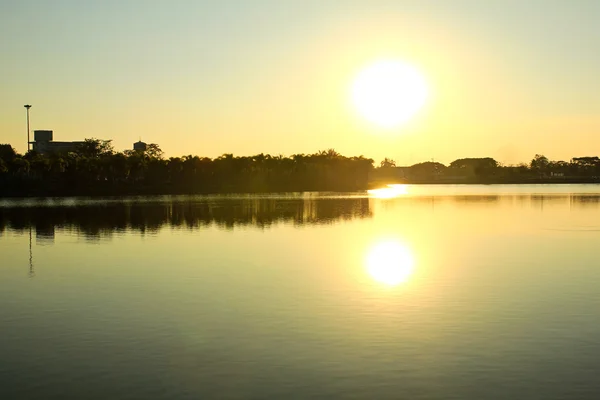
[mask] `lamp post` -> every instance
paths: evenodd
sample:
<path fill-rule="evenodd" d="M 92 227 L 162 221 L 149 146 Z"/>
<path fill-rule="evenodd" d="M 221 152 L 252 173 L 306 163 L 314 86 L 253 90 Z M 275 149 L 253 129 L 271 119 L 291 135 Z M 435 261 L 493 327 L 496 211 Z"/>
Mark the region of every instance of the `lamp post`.
<path fill-rule="evenodd" d="M 23 106 L 26 108 L 27 122 L 27 146 L 28 152 L 30 149 L 30 130 L 29 113 L 29 109 L 33 106 L 31 105 L 27 104 Z"/>

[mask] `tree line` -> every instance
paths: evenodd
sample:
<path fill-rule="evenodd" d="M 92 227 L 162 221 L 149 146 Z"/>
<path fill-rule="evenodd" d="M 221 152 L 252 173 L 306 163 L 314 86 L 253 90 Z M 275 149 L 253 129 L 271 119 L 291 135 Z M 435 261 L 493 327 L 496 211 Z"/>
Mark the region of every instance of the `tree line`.
<path fill-rule="evenodd" d="M 227 153 L 213 159 L 191 155 L 165 158 L 158 144 L 149 144 L 145 150 L 115 151 L 110 140 L 90 138 L 78 145 L 72 152 L 42 154 L 32 151 L 20 155 L 9 145 L 0 145 L 0 196 L 54 196 L 235 193 L 325 191 L 347 191 L 364 190 L 381 183 L 532 183 L 555 182 L 600 182 L 600 157 L 577 157 L 568 161 L 552 161 L 542 155 L 536 155 L 529 164 L 502 165 L 491 157 L 457 159 L 448 165 L 432 161 L 418 163 L 408 167 L 398 167 L 393 159 L 386 158 L 375 168 L 373 159 L 362 156 L 346 157 L 331 149 L 311 154 L 297 154 L 287 157 L 280 155 L 259 154 L 251 156 L 236 156 Z"/>
<path fill-rule="evenodd" d="M 387 158 L 383 160 L 372 175 L 373 181 L 390 181 L 414 183 L 551 183 L 600 182 L 600 158 L 596 156 L 580 157 L 573 158 L 569 161 L 552 161 L 543 155 L 536 154 L 529 164 L 522 163 L 517 165 L 503 165 L 492 158 L 468 158 L 458 159 L 447 165 L 432 161 L 418 163 L 409 167 L 398 168 L 394 160 Z"/>
<path fill-rule="evenodd" d="M 72 152 L 43 154 L 32 151 L 18 155 L 10 145 L 0 145 L 0 196 L 62 196 L 87 195 L 185 194 L 247 192 L 351 191 L 365 189 L 368 184 L 369 174 L 373 167 L 373 160 L 363 157 L 346 157 L 331 149 L 311 154 L 296 154 L 288 157 L 265 154 L 237 157 L 232 154 L 225 154 L 214 159 L 189 155 L 181 157 L 164 158 L 161 148 L 155 144 L 148 145 L 146 150 L 117 152 L 113 148 L 111 141 L 92 138 L 80 143 Z"/>

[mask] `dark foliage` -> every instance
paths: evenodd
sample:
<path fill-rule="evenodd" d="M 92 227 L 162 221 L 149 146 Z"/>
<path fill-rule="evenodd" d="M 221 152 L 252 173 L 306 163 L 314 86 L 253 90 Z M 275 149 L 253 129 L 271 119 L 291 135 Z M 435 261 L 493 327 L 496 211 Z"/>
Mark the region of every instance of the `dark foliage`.
<path fill-rule="evenodd" d="M 376 182 L 435 183 L 561 183 L 600 182 L 600 157 L 577 157 L 568 162 L 564 161 L 552 161 L 540 154 L 536 154 L 529 165 L 522 164 L 518 165 L 503 166 L 492 158 L 467 158 L 455 160 L 447 166 L 438 162 L 425 162 L 416 164 L 409 167 L 395 167 L 394 161 L 388 159 L 373 171 L 371 178 Z"/>
<path fill-rule="evenodd" d="M 115 152 L 110 141 L 91 138 L 84 141 L 74 152 L 43 155 L 32 151 L 24 155 L 17 154 L 10 145 L 0 145 L 0 197 L 13 196 L 77 196 L 177 194 L 237 193 L 365 190 L 371 185 L 396 182 L 417 183 L 525 183 L 600 182 L 600 158 L 595 156 L 577 157 L 568 161 L 553 161 L 537 153 L 529 165 L 503 166 L 492 158 L 467 158 L 455 160 L 447 166 L 438 162 L 422 162 L 409 167 L 398 167 L 393 159 L 385 158 L 378 168 L 373 168 L 373 160 L 363 157 L 344 157 L 332 149 L 311 154 L 296 154 L 289 157 L 260 154 L 250 156 L 236 157 L 232 154 L 225 154 L 214 159 L 189 155 L 165 159 L 159 146 L 150 143 L 145 151 Z"/>
<path fill-rule="evenodd" d="M 145 151 L 127 151 L 123 153 L 115 152 L 110 142 L 96 139 L 87 139 L 72 153 L 42 155 L 31 151 L 24 155 L 13 154 L 11 147 L 0 147 L 0 196 L 59 196 L 92 195 L 159 194 L 182 194 L 248 192 L 338 191 L 353 191 L 367 188 L 369 174 L 373 167 L 373 160 L 362 157 L 345 157 L 331 149 L 313 154 L 297 154 L 289 157 L 260 154 L 246 157 L 236 157 L 231 154 L 226 154 L 214 159 L 189 155 L 181 157 L 163 158 L 161 148 L 151 143 Z"/>

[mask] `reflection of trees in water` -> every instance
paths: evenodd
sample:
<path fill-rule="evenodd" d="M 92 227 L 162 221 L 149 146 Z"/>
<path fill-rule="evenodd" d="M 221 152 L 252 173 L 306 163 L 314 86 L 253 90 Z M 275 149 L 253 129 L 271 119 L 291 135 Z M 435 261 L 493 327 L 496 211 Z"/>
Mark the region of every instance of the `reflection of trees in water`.
<path fill-rule="evenodd" d="M 537 207 L 564 205 L 571 208 L 600 207 L 600 195 L 592 194 L 526 194 L 509 195 L 404 196 L 388 199 L 360 198 L 279 197 L 215 198 L 181 198 L 151 201 L 135 200 L 104 202 L 93 201 L 86 203 L 75 202 L 67 207 L 63 202 L 56 206 L 16 207 L 0 207 L 0 233 L 7 229 L 24 233 L 31 227 L 35 230 L 35 240 L 37 245 L 53 243 L 56 229 L 79 232 L 90 239 L 133 230 L 142 233 L 154 233 L 166 226 L 191 229 L 213 226 L 229 229 L 244 226 L 263 228 L 283 222 L 298 225 L 331 223 L 335 221 L 371 217 L 373 212 L 414 204 L 426 205 L 434 209 L 437 204 L 452 203 L 465 206 L 492 206 L 502 204 Z"/>
<path fill-rule="evenodd" d="M 501 202 L 510 203 L 532 203 L 538 205 L 539 203 L 558 204 L 568 204 L 569 202 L 579 204 L 596 204 L 600 203 L 600 194 L 515 194 L 513 195 L 489 195 L 481 196 L 477 195 L 465 196 L 457 196 L 439 197 L 440 200 L 444 199 L 455 202 L 462 203 L 497 203 Z"/>
<path fill-rule="evenodd" d="M 31 207 L 0 208 L 0 232 L 7 228 L 23 232 L 31 227 L 35 229 L 37 242 L 41 244 L 52 242 L 55 229 L 68 230 L 76 230 L 91 239 L 111 234 L 115 232 L 135 231 L 143 233 L 153 233 L 165 226 L 195 229 L 214 225 L 226 229 L 243 226 L 265 228 L 275 224 L 286 222 L 297 225 L 308 224 L 326 224 L 341 220 L 370 217 L 369 201 L 365 198 L 326 198 L 322 199 L 298 198 L 249 198 L 245 199 L 223 199 L 189 200 L 158 202 L 131 202 L 93 203 L 85 205 L 46 207 L 41 206 Z"/>
<path fill-rule="evenodd" d="M 545 203 L 551 205 L 565 204 L 574 203 L 576 206 L 588 204 L 596 204 L 600 203 L 600 194 L 522 194 L 516 194 L 512 195 L 489 195 L 481 196 L 477 195 L 465 196 L 452 196 L 436 198 L 436 201 L 450 201 L 458 203 L 468 204 L 479 203 L 484 204 L 501 203 L 532 204 L 537 207 Z"/>
<path fill-rule="evenodd" d="M 600 196 L 594 195 L 574 195 L 572 196 L 571 197 L 571 201 L 573 205 L 580 207 L 598 207 L 600 204 Z"/>
<path fill-rule="evenodd" d="M 496 203 L 502 200 L 506 200 L 508 196 L 492 195 L 460 195 L 456 196 L 452 196 L 452 201 L 458 203 L 480 203 L 484 204 L 489 203 Z"/>
<path fill-rule="evenodd" d="M 600 207 L 600 194 L 520 194 L 498 195 L 491 194 L 487 195 L 449 195 L 427 196 L 401 196 L 385 199 L 370 198 L 371 208 L 375 214 L 378 209 L 385 210 L 390 210 L 412 204 L 417 204 L 423 206 L 427 205 L 434 209 L 436 205 L 449 204 L 454 204 L 461 207 L 470 207 L 475 206 L 494 207 L 501 204 L 506 205 L 530 206 L 537 208 L 542 208 L 546 205 L 551 206 L 563 205 L 567 206 L 571 205 L 572 208 L 585 207 Z"/>
<path fill-rule="evenodd" d="M 504 203 L 527 204 L 532 204 L 536 206 L 545 203 L 554 205 L 555 204 L 567 204 L 571 201 L 577 201 L 576 198 L 595 198 L 595 201 L 600 201 L 600 195 L 582 195 L 584 196 L 565 194 L 516 194 L 512 195 L 486 195 L 482 196 L 478 195 L 464 196 L 465 195 L 448 197 L 445 199 L 458 203 L 468 204 L 477 203 L 483 204 Z"/>

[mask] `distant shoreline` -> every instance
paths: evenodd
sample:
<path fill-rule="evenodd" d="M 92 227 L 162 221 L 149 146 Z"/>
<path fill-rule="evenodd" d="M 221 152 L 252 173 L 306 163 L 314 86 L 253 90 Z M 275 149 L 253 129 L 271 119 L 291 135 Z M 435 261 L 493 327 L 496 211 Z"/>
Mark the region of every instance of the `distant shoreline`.
<path fill-rule="evenodd" d="M 432 161 L 424 162 L 407 167 L 398 167 L 394 160 L 385 158 L 376 168 L 372 159 L 361 156 L 346 157 L 332 149 L 324 150 L 311 154 L 296 154 L 289 156 L 262 154 L 237 157 L 232 154 L 225 154 L 214 159 L 189 155 L 181 157 L 163 158 L 161 149 L 155 144 L 144 145 L 142 149 L 115 152 L 110 141 L 97 139 L 86 139 L 71 151 L 42 153 L 31 151 L 24 155 L 17 154 L 10 145 L 0 145 L 0 198 L 28 197 L 123 196 L 232 194 L 236 193 L 351 192 L 384 187 L 389 184 L 439 185 L 552 184 L 600 184 L 600 157 L 577 157 L 568 162 L 548 160 L 545 156 L 537 154 L 529 164 L 503 166 L 491 157 L 458 159 L 447 165 Z"/>
<path fill-rule="evenodd" d="M 600 179 L 592 179 L 570 178 L 558 179 L 540 178 L 538 179 L 521 180 L 507 179 L 476 179 L 468 180 L 464 179 L 448 180 L 415 180 L 411 181 L 407 180 L 403 181 L 378 181 L 369 183 L 369 189 L 373 189 L 379 187 L 383 187 L 389 185 L 401 184 L 414 185 L 537 185 L 558 184 L 556 185 L 575 184 L 600 184 Z"/>
<path fill-rule="evenodd" d="M 389 181 L 369 182 L 368 186 L 362 189 L 346 190 L 322 188 L 318 190 L 258 191 L 242 191 L 238 190 L 224 191 L 187 191 L 162 191 L 149 188 L 138 190 L 125 190 L 119 187 L 114 187 L 112 191 L 107 187 L 81 191 L 75 190 L 66 192 L 50 191 L 38 191 L 33 193 L 17 192 L 0 194 L 0 199 L 31 198 L 54 198 L 87 197 L 94 198 L 132 196 L 172 196 L 199 195 L 203 196 L 210 195 L 251 195 L 293 193 L 312 193 L 323 192 L 352 193 L 376 189 L 384 188 L 390 185 L 434 185 L 438 186 L 449 185 L 459 185 L 466 186 L 485 185 L 489 186 L 502 185 L 558 185 L 579 184 L 600 185 L 600 180 L 566 179 L 561 180 L 543 179 L 524 181 L 474 181 L 456 180 L 452 181 L 426 180 L 416 182 L 398 181 Z"/>

